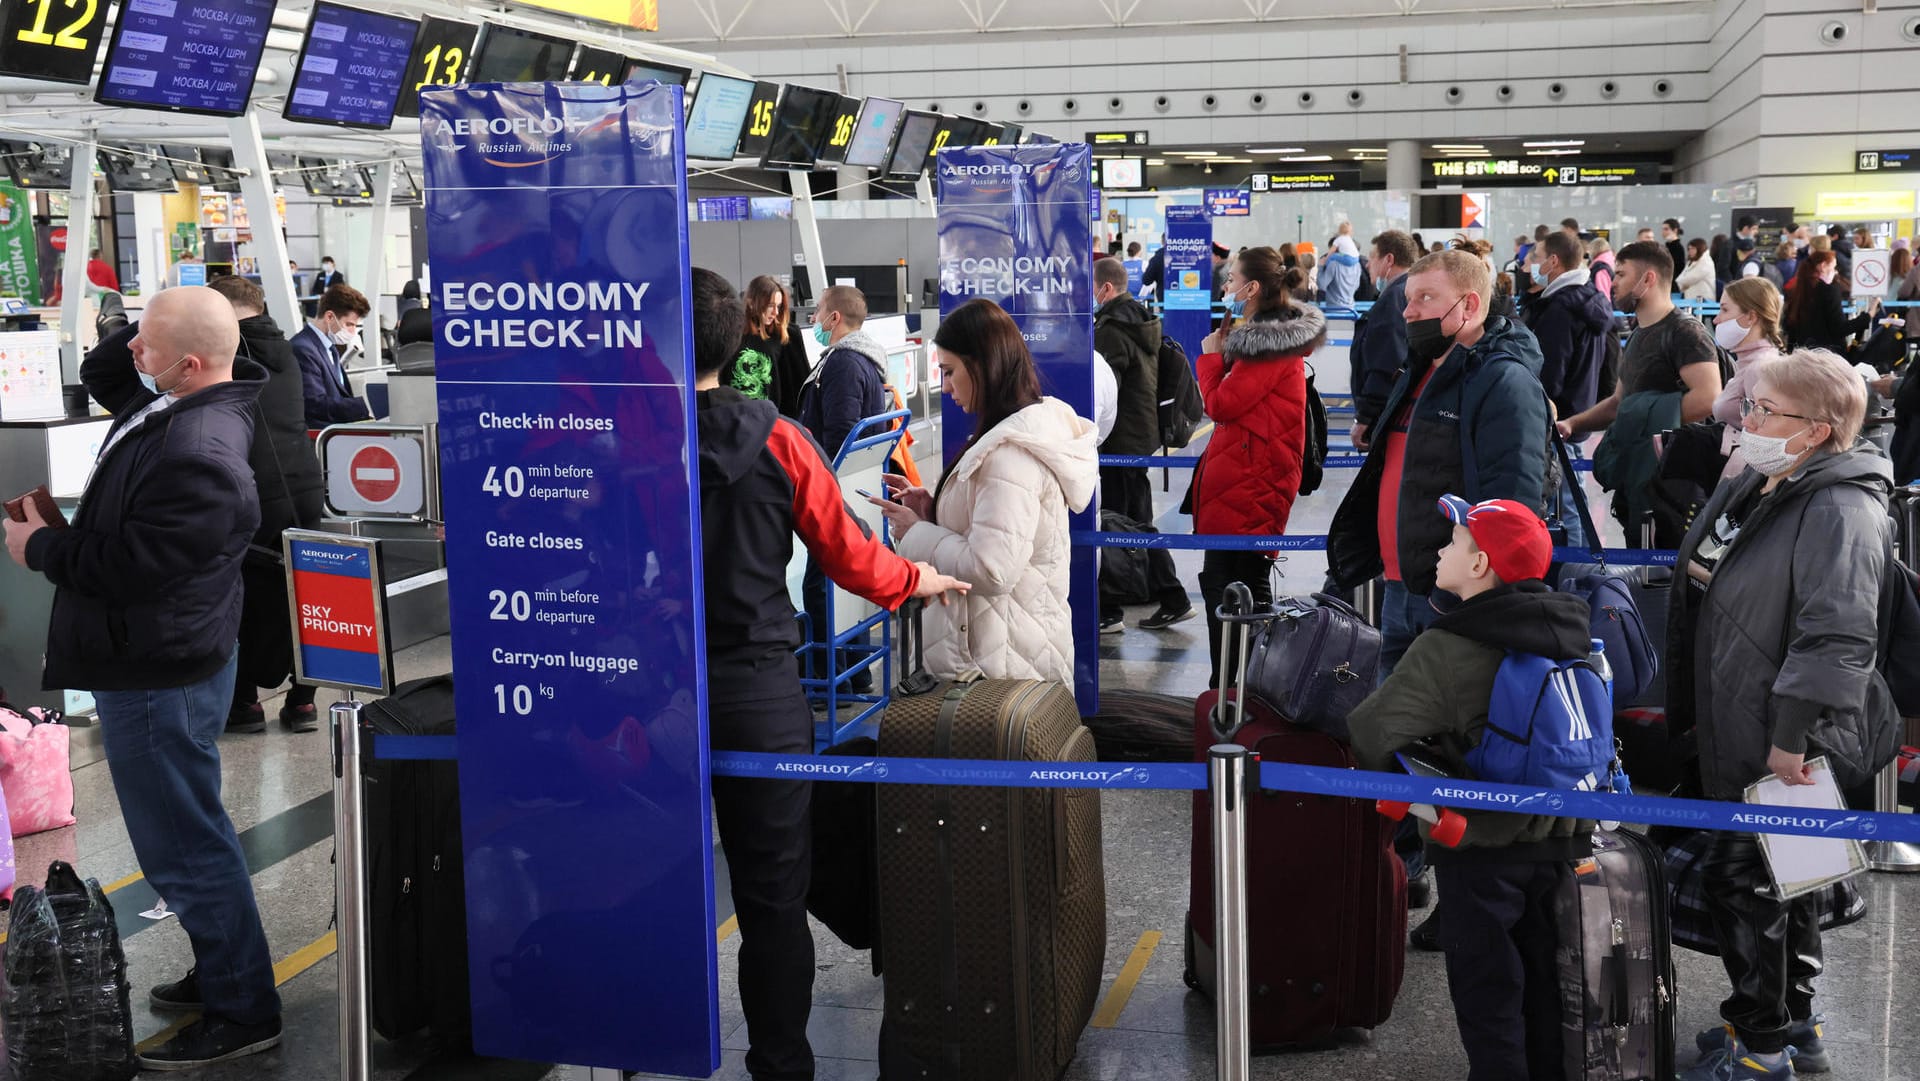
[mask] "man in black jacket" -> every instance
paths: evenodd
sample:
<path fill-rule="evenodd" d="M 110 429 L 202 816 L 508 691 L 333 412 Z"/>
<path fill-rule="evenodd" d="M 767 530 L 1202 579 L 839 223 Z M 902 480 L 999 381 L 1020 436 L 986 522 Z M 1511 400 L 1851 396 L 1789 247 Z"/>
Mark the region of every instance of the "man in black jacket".
<path fill-rule="evenodd" d="M 44 675 L 46 689 L 87 688 L 95 695 L 109 768 L 141 871 L 177 914 L 193 945 L 196 966 L 184 979 L 151 992 L 155 1008 L 201 1012 L 201 1018 L 140 1058 L 147 1069 L 181 1069 L 264 1051 L 280 1043 L 280 1008 L 270 955 L 242 849 L 221 801 L 221 766 L 217 743 L 232 694 L 241 606 L 240 565 L 261 517 L 247 456 L 252 437 L 254 403 L 268 377 L 257 363 L 238 360 L 239 330 L 228 301 L 208 288 L 169 288 L 152 299 L 131 349 L 137 379 L 147 388 L 127 401 L 108 434 L 71 528 L 51 528 L 30 512 L 27 524 L 5 523 L 8 555 L 55 584 Z"/>
<path fill-rule="evenodd" d="M 1094 348 L 1114 371 L 1118 388 L 1118 406 L 1112 431 L 1100 447 L 1102 454 L 1151 455 L 1160 449 L 1158 377 L 1159 352 L 1163 337 L 1161 322 L 1127 292 L 1127 270 L 1120 260 L 1105 257 L 1094 264 L 1094 297 L 1098 306 L 1094 323 Z M 1148 586 L 1160 608 L 1138 624 L 1145 629 L 1160 630 L 1192 617 L 1193 609 L 1186 590 L 1175 571 L 1170 551 L 1152 548 L 1146 552 Z M 1102 466 L 1101 474 L 1101 507 L 1149 526 L 1154 520 L 1151 478 L 1146 469 Z M 1103 602 L 1099 620 L 1102 633 L 1124 630 L 1124 612 Z"/>
<path fill-rule="evenodd" d="M 1410 234 L 1393 229 L 1373 237 L 1367 268 L 1380 291 L 1371 310 L 1357 322 L 1350 354 L 1351 380 L 1356 418 L 1350 435 L 1355 448 L 1364 452 L 1370 448 L 1369 435 L 1402 367 L 1406 364 L 1405 273 L 1420 256 Z"/>
<path fill-rule="evenodd" d="M 1610 340 L 1617 352 L 1617 338 L 1613 338 L 1611 298 L 1601 296 L 1591 283 L 1591 272 L 1583 266 L 1584 250 L 1579 241 L 1564 231 L 1552 234 L 1541 244 L 1544 254 L 1541 266 L 1547 283 L 1528 310 L 1526 322 L 1538 342 L 1543 359 L 1539 378 L 1558 417 L 1571 417 L 1591 408 L 1598 399 L 1599 377 L 1608 357 Z M 1562 476 L 1557 511 L 1569 547 L 1583 547 L 1589 543 L 1573 500 L 1572 485 L 1580 482 L 1579 476 Z"/>

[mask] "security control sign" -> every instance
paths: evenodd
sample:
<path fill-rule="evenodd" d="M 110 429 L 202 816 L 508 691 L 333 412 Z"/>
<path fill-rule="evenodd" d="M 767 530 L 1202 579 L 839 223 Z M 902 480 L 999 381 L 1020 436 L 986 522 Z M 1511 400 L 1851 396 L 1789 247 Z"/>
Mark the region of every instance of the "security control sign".
<path fill-rule="evenodd" d="M 392 666 L 384 603 L 385 584 L 377 539 L 290 528 L 283 535 L 283 551 L 288 575 L 290 616 L 295 636 L 295 678 L 300 682 L 387 694 L 392 690 Z"/>
<path fill-rule="evenodd" d="M 1143 147 L 1149 145 L 1149 133 L 1145 131 L 1115 131 L 1113 132 L 1087 132 L 1086 142 L 1093 146 L 1130 146 Z"/>
<path fill-rule="evenodd" d="M 1909 149 L 1897 150 L 1870 150 L 1856 152 L 1856 172 L 1912 171 L 1920 168 L 1920 150 Z"/>
<path fill-rule="evenodd" d="M 1360 186 L 1360 169 L 1349 166 L 1329 166 L 1309 169 L 1300 169 L 1287 172 L 1254 173 L 1250 179 L 1249 188 L 1251 192 L 1276 192 L 1330 190 L 1357 190 Z"/>

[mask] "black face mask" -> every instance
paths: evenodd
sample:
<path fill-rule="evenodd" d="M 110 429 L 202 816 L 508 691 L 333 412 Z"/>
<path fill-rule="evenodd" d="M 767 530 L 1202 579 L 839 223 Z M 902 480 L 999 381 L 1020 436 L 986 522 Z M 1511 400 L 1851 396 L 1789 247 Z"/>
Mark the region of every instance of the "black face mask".
<path fill-rule="evenodd" d="M 1408 321 L 1406 325 L 1409 360 L 1422 365 L 1430 364 L 1444 354 L 1453 344 L 1459 330 L 1451 334 L 1443 332 L 1442 325 L 1445 320 L 1464 300 L 1464 296 L 1441 317 Z"/>

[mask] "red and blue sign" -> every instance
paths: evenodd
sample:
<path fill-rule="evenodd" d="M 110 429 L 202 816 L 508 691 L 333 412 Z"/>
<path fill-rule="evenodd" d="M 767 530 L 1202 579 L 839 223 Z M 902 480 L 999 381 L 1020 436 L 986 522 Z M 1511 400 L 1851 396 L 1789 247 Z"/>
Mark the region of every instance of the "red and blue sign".
<path fill-rule="evenodd" d="M 302 682 L 387 693 L 391 689 L 382 599 L 383 582 L 375 570 L 375 549 L 370 541 L 356 538 L 322 539 L 313 536 L 289 534 L 286 541 L 293 620 Z"/>
<path fill-rule="evenodd" d="M 1235 188 L 1237 189 L 1204 189 L 1204 204 L 1210 217 L 1245 217 L 1251 215 L 1251 194 L 1250 190 Z"/>

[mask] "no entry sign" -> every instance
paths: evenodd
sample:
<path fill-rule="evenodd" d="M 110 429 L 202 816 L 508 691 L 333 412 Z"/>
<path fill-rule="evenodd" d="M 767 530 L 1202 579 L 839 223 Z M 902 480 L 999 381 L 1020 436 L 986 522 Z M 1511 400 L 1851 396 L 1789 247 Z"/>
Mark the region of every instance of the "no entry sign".
<path fill-rule="evenodd" d="M 325 469 L 329 510 L 339 516 L 403 518 L 418 515 L 438 517 L 435 508 L 429 505 L 433 484 L 428 473 L 432 467 L 427 430 L 419 425 L 375 425 L 358 423 L 328 427 L 321 434 L 316 445 Z"/>
<path fill-rule="evenodd" d="M 355 493 L 371 504 L 382 504 L 391 500 L 400 490 L 400 463 L 393 453 L 385 447 L 377 445 L 367 445 L 355 452 L 350 460 L 349 481 Z"/>

